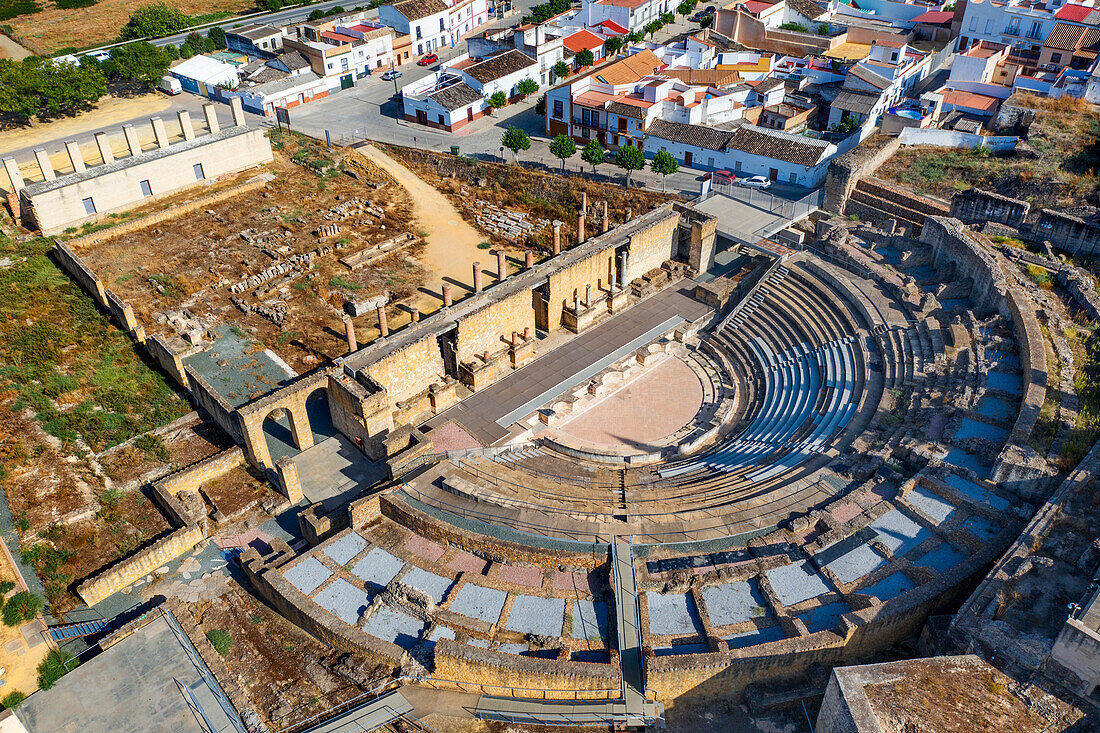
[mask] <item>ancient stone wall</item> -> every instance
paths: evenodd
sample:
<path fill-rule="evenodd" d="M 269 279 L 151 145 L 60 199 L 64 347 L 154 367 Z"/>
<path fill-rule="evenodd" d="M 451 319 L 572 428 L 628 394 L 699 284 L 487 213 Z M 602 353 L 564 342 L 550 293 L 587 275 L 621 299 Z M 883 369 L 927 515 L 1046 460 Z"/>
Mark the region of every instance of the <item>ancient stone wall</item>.
<path fill-rule="evenodd" d="M 866 141 L 851 151 L 835 158 L 829 165 L 825 183 L 825 194 L 822 207 L 827 211 L 838 214 L 843 213 L 849 198 L 859 180 L 865 176 L 870 175 L 897 151 L 901 144 L 898 138 L 877 137 Z"/>
<path fill-rule="evenodd" d="M 302 376 L 285 387 L 240 407 L 232 416 L 240 426 L 239 433 L 251 460 L 258 466 L 270 469 L 274 464 L 268 451 L 262 425 L 267 416 L 281 409 L 287 412 L 295 445 L 300 450 L 305 450 L 313 446 L 314 442 L 306 405 L 309 396 L 318 389 L 327 389 L 329 381 L 328 372 L 324 370 Z M 187 371 L 189 379 L 196 373 L 190 367 Z"/>
<path fill-rule="evenodd" d="M 1023 372 L 1023 394 L 1021 407 L 1009 438 L 1009 443 L 1025 444 L 1035 425 L 1046 396 L 1048 378 L 1045 339 L 1031 303 L 1024 292 L 1012 286 L 1007 293 L 1007 303 Z"/>
<path fill-rule="evenodd" d="M 435 382 L 443 381 L 445 374 L 445 366 L 437 339 L 429 334 L 405 347 L 379 359 L 366 367 L 366 373 L 387 391 L 392 404 L 404 400 L 422 391 Z"/>
<path fill-rule="evenodd" d="M 951 199 L 950 216 L 968 224 L 995 222 L 1018 229 L 1023 226 L 1030 210 L 1029 202 L 974 188 L 955 193 Z"/>
<path fill-rule="evenodd" d="M 145 346 L 151 356 L 156 360 L 163 370 L 185 389 L 190 389 L 182 359 L 176 351 L 160 334 L 154 334 L 146 339 Z"/>
<path fill-rule="evenodd" d="M 958 220 L 942 217 L 929 217 L 922 231 L 921 242 L 932 247 L 933 263 L 937 268 L 954 268 L 954 272 L 948 276 L 955 280 L 970 278 L 974 284 L 970 297 L 975 306 L 988 312 L 995 311 L 1007 316 L 1007 281 L 997 262 L 995 255 L 981 242 L 979 235 L 965 228 Z"/>
<path fill-rule="evenodd" d="M 654 269 L 660 268 L 664 262 L 673 258 L 677 242 L 676 231 L 680 218 L 678 214 L 661 219 L 652 226 L 630 237 L 627 267 L 623 280 L 628 283 Z"/>
<path fill-rule="evenodd" d="M 206 538 L 201 525 L 191 525 L 175 530 L 152 545 L 85 581 L 77 587 L 77 593 L 86 604 L 94 605 L 191 550 Z"/>
<path fill-rule="evenodd" d="M 575 296 L 579 296 L 583 303 L 586 293 L 586 289 L 589 285 L 594 296 L 609 285 L 612 269 L 618 265 L 614 262 L 615 250 L 612 246 L 596 252 L 574 264 L 550 274 L 547 308 L 548 330 L 556 330 L 562 326 L 562 312 L 567 307 L 573 308 Z"/>
<path fill-rule="evenodd" d="M 527 657 L 478 648 L 449 639 L 442 639 L 436 644 L 434 676 L 445 680 L 482 685 L 484 694 L 497 695 L 510 695 L 540 699 L 618 699 L 621 694 L 621 675 L 618 666 L 609 664 L 583 663 Z"/>
<path fill-rule="evenodd" d="M 527 328 L 533 335 L 535 327 L 535 313 L 532 301 L 533 296 L 530 291 L 524 290 L 509 296 L 492 302 L 485 307 L 467 315 L 458 322 L 456 341 L 457 358 L 460 363 L 469 361 L 476 355 L 486 352 L 494 354 L 506 348 L 511 341 L 511 333 L 516 332 L 522 335 Z"/>
<path fill-rule="evenodd" d="M 228 474 L 233 470 L 245 464 L 245 458 L 242 448 L 234 446 L 171 474 L 161 479 L 153 484 L 154 490 L 162 491 L 173 498 L 181 492 L 198 491 L 202 486 Z M 176 523 L 181 525 L 190 523 L 188 514 L 176 501 L 175 505 L 161 507 L 175 519 Z"/>
<path fill-rule="evenodd" d="M 217 423 L 231 436 L 238 442 L 242 442 L 245 436 L 238 418 L 232 406 L 197 372 L 193 368 L 187 367 L 184 372 L 193 397 L 200 407 L 206 410 Z"/>
<path fill-rule="evenodd" d="M 1048 209 L 1042 209 L 1038 220 L 1030 234 L 1031 241 L 1037 243 L 1048 240 L 1053 247 L 1074 254 L 1095 255 L 1100 249 L 1100 225 L 1077 217 Z"/>
<path fill-rule="evenodd" d="M 68 245 L 56 240 L 52 252 L 55 260 L 101 307 L 106 308 L 107 304 L 104 285 L 98 277 Z"/>

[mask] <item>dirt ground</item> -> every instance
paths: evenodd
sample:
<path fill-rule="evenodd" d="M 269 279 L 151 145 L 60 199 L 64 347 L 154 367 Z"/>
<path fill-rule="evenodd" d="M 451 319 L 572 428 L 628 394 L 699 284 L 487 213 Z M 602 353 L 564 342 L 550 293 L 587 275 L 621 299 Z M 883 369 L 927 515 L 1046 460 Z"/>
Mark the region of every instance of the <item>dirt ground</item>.
<path fill-rule="evenodd" d="M 210 601 L 191 605 L 189 609 L 204 633 L 219 630 L 228 631 L 233 643 L 224 656 L 228 666 L 260 714 L 273 730 L 278 730 L 354 697 L 386 678 L 392 670 L 386 667 L 378 666 L 359 656 L 336 652 L 255 599 L 234 583 L 230 583 L 228 592 Z"/>
<path fill-rule="evenodd" d="M 32 54 L 31 51 L 25 48 L 6 36 L 0 34 L 0 58 L 7 58 L 16 60 L 20 60 Z"/>
<path fill-rule="evenodd" d="M 16 691 L 29 694 L 38 688 L 37 677 L 37 666 L 44 659 L 50 647 L 34 629 L 42 629 L 41 623 L 35 620 L 22 627 L 10 627 L 0 624 L 0 665 L 5 671 L 0 676 L 4 683 L 0 690 L 0 698 Z M 8 558 L 7 554 L 0 549 L 0 579 L 17 583 L 15 589 L 8 593 L 7 598 L 25 588 Z M 25 628 L 29 634 L 24 635 L 20 628 Z"/>
<path fill-rule="evenodd" d="M 263 344 L 301 373 L 347 351 L 342 321 L 346 300 L 363 300 L 386 294 L 391 302 L 391 326 L 400 325 L 403 304 L 414 302 L 425 270 L 415 258 L 422 246 L 416 239 L 386 256 L 353 270 L 338 260 L 415 229 L 408 195 L 397 185 L 360 181 L 329 166 L 323 176 L 306 166 L 333 163 L 336 153 L 305 137 L 275 133 L 276 158 L 266 169 L 277 177 L 268 186 L 213 205 L 210 209 L 80 250 L 80 254 L 108 287 L 134 306 L 136 315 L 148 331 L 176 336 L 175 326 L 164 314 L 184 311 L 210 328 L 225 324 L 239 330 L 238 336 Z M 276 264 L 323 248 L 328 249 L 295 270 L 232 293 L 232 286 Z M 372 308 L 354 320 L 362 343 L 376 333 L 376 317 Z M 257 174 L 255 169 L 240 175 L 234 183 Z M 339 231 L 321 229 L 335 225 Z"/>
<path fill-rule="evenodd" d="M 120 30 L 133 10 L 149 3 L 145 0 L 100 0 L 90 7 L 74 9 L 60 9 L 51 0 L 45 0 L 42 12 L 25 15 L 6 21 L 16 34 L 35 46 L 32 51 L 49 54 L 64 48 L 82 48 L 111 42 L 117 38 Z M 221 11 L 238 13 L 253 9 L 254 3 L 247 0 L 173 0 L 172 6 L 189 15 L 197 15 Z"/>

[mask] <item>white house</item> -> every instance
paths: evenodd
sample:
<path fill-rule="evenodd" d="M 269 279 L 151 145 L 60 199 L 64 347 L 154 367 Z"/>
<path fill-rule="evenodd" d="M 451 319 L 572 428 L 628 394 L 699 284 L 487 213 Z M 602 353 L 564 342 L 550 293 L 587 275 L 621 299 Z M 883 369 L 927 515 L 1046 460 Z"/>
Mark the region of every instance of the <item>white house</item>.
<path fill-rule="evenodd" d="M 664 13 L 674 12 L 676 4 L 671 0 L 583 0 L 578 17 L 586 27 L 596 27 L 608 21 L 631 32 L 642 30 L 648 24 Z"/>
<path fill-rule="evenodd" d="M 965 0 L 958 26 L 958 49 L 963 50 L 980 41 L 999 43 L 1018 48 L 1038 51 L 1046 40 L 1057 21 L 1058 12 L 1064 17 L 1075 17 L 1071 9 L 1075 6 L 1068 4 L 1061 9 L 1062 2 L 1044 4 L 1012 0 L 1007 3 L 999 0 Z M 1092 5 L 1089 1 L 1085 6 Z"/>
<path fill-rule="evenodd" d="M 471 32 L 488 20 L 488 0 L 459 0 L 453 3 L 442 0 L 401 0 L 400 2 L 379 6 L 379 22 L 394 28 L 399 34 L 408 34 L 417 55 L 432 53 L 440 48 L 456 46 L 464 35 Z"/>
<path fill-rule="evenodd" d="M 645 141 L 645 156 L 651 157 L 661 150 L 669 152 L 684 166 L 706 170 L 729 170 L 739 176 L 765 175 L 771 180 L 812 188 L 821 184 L 827 171 L 828 164 L 836 152 L 836 146 L 829 142 L 746 124 L 730 130 L 658 120 L 650 126 Z"/>

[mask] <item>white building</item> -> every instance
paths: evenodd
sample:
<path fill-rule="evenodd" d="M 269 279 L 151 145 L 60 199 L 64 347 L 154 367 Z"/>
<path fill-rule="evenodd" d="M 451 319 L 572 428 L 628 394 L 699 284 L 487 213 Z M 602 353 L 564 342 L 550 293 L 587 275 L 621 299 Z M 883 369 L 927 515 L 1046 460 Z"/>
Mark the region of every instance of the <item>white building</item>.
<path fill-rule="evenodd" d="M 471 32 L 488 20 L 488 0 L 458 0 L 454 3 L 443 0 L 401 0 L 401 2 L 379 6 L 379 18 L 382 23 L 392 27 L 401 34 L 408 34 L 417 56 L 431 53 L 441 48 L 457 46 L 463 36 Z"/>
<path fill-rule="evenodd" d="M 586 27 L 594 27 L 609 21 L 632 32 L 643 30 L 646 25 L 665 13 L 673 12 L 676 5 L 672 0 L 583 0 L 578 18 Z"/>
<path fill-rule="evenodd" d="M 1008 3 L 997 0 L 964 0 L 956 10 L 956 18 L 962 17 L 958 27 L 958 49 L 963 50 L 980 41 L 999 43 L 1021 49 L 1038 51 L 1047 38 L 1055 24 L 1057 14 L 1074 6 L 1069 4 L 1062 10 L 1062 2 L 1042 4 L 1012 0 Z"/>

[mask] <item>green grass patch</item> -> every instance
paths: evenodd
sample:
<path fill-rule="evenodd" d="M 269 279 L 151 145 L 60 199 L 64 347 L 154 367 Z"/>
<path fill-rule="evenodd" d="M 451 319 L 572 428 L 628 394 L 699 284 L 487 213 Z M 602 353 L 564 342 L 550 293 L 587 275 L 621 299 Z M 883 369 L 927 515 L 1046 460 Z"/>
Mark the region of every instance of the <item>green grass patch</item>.
<path fill-rule="evenodd" d="M 221 629 L 215 629 L 206 633 L 206 637 L 211 645 L 219 655 L 225 656 L 232 647 L 234 642 L 231 635 L 227 630 Z"/>
<path fill-rule="evenodd" d="M 329 286 L 335 288 L 342 288 L 352 290 L 357 290 L 362 288 L 362 286 L 348 281 L 338 274 L 329 280 Z"/>
<path fill-rule="evenodd" d="M 152 458 L 167 463 L 171 458 L 171 454 L 159 435 L 144 434 L 135 439 L 133 444 L 136 448 Z"/>
<path fill-rule="evenodd" d="M 79 661 L 71 653 L 61 650 L 51 650 L 37 668 L 39 685 L 40 689 L 49 689 L 63 676 L 74 668 L 79 665 Z"/>
<path fill-rule="evenodd" d="M 42 6 L 34 0 L 0 0 L 0 21 L 5 20 L 9 20 L 19 16 L 37 13 L 42 10 Z"/>
<path fill-rule="evenodd" d="M 4 709 L 13 709 L 18 707 L 26 698 L 25 694 L 17 690 L 12 690 L 0 700 L 0 705 L 2 705 Z"/>

